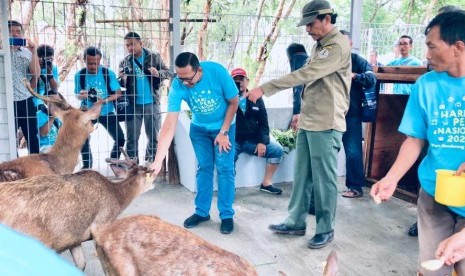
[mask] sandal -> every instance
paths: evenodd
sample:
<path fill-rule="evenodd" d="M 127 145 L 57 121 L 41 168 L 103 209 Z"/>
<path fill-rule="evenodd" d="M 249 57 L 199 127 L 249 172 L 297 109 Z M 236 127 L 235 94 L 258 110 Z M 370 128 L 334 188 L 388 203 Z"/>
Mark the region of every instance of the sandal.
<path fill-rule="evenodd" d="M 363 196 L 363 192 L 360 192 L 356 190 L 350 189 L 346 191 L 345 190 L 342 194 L 342 197 L 349 198 L 359 198 Z"/>

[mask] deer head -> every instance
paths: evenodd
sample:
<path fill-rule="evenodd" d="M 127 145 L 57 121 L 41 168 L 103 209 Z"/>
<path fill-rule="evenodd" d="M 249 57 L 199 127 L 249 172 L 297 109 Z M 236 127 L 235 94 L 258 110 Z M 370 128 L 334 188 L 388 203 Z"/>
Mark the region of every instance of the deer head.
<path fill-rule="evenodd" d="M 110 167 L 114 173 L 116 177 L 121 178 L 126 178 L 129 172 L 129 171 L 133 171 L 133 169 L 138 169 L 136 170 L 140 173 L 145 173 L 149 178 L 152 174 L 154 170 L 149 170 L 149 168 L 144 166 L 138 166 L 137 157 L 133 159 L 131 159 L 124 149 L 124 148 L 121 147 L 120 149 L 125 159 L 123 160 L 111 158 L 106 158 L 105 161 L 110 164 Z"/>

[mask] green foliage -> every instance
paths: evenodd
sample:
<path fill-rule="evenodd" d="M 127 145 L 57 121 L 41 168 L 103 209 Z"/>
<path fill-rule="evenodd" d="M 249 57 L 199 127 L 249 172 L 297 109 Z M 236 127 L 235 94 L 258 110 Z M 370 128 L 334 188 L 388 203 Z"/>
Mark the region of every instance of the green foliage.
<path fill-rule="evenodd" d="M 271 134 L 283 148 L 284 152 L 288 154 L 291 151 L 296 148 L 296 132 L 292 129 L 286 130 L 288 131 L 284 131 L 277 129 L 272 129 L 270 132 Z"/>

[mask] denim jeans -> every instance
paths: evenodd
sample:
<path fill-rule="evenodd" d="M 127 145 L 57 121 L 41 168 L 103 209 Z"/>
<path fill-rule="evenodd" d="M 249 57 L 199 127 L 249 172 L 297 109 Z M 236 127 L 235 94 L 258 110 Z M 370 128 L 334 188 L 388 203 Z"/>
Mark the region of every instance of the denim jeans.
<path fill-rule="evenodd" d="M 278 143 L 273 141 L 269 141 L 271 142 L 266 146 L 266 152 L 264 158 L 266 158 L 266 163 L 269 164 L 280 164 L 282 160 L 283 153 L 283 149 L 281 145 Z M 250 155 L 253 155 L 258 156 L 256 152 L 255 152 L 257 144 L 246 141 L 241 144 L 236 142 L 235 149 L 235 160 L 236 162 L 240 153 L 244 152 Z"/>
<path fill-rule="evenodd" d="M 363 152 L 362 147 L 362 125 L 361 118 L 357 116 L 351 116 L 346 118 L 347 131 L 343 134 L 342 139 L 346 157 L 346 184 L 347 188 L 362 192 L 362 187 L 364 184 Z"/>
<path fill-rule="evenodd" d="M 209 130 L 205 128 L 191 124 L 190 127 L 190 137 L 198 163 L 196 178 L 197 192 L 195 199 L 196 208 L 195 213 L 204 217 L 208 216 L 210 211 L 213 194 L 213 172 L 215 165 L 217 170 L 218 184 L 218 198 L 217 205 L 221 219 L 232 218 L 234 214 L 232 205 L 235 197 L 234 170 L 235 134 L 235 124 L 231 125 L 228 136 L 231 144 L 231 149 L 228 153 L 224 151 L 220 153 L 218 145 L 214 145 L 214 141 L 220 130 Z"/>

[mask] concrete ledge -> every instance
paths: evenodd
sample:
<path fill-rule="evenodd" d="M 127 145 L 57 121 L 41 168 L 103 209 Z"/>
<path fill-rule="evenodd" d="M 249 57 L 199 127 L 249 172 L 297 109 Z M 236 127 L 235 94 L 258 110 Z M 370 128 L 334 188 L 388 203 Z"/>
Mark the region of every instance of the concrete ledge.
<path fill-rule="evenodd" d="M 197 162 L 191 141 L 189 137 L 190 120 L 185 112 L 180 112 L 174 140 L 176 146 L 175 149 L 178 161 L 180 176 L 180 183 L 192 192 L 196 192 L 196 178 Z M 265 159 L 245 154 L 240 154 L 236 164 L 236 172 L 235 183 L 236 187 L 247 187 L 256 186 L 261 183 L 265 169 L 266 164 Z M 273 178 L 273 183 L 289 182 L 293 182 L 295 149 L 288 154 L 285 154 L 283 160 Z M 338 176 L 345 176 L 345 155 L 342 148 L 338 157 Z M 215 171 L 214 182 L 214 189 L 217 190 L 216 177 Z"/>

